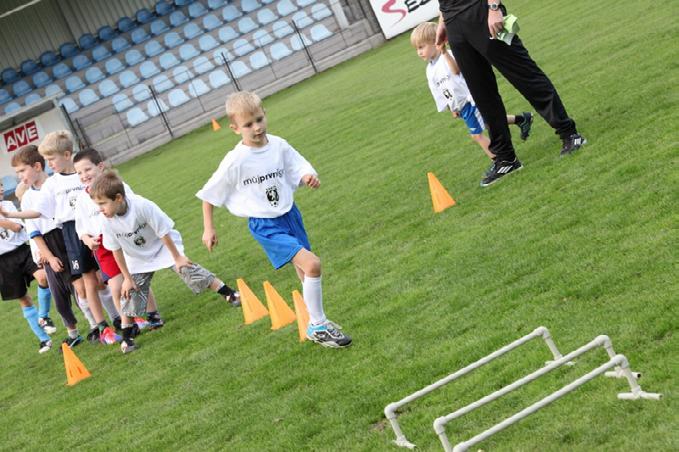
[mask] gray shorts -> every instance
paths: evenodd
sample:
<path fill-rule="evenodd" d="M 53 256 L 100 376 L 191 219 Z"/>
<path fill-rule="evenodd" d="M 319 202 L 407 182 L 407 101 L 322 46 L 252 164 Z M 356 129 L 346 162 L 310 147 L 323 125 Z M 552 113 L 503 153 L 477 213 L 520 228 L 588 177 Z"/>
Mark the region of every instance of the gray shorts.
<path fill-rule="evenodd" d="M 207 289 L 214 280 L 216 276 L 208 270 L 197 264 L 193 264 L 190 266 L 181 268 L 177 273 L 186 285 L 194 294 L 198 294 Z M 176 271 L 176 268 L 172 268 Z"/>

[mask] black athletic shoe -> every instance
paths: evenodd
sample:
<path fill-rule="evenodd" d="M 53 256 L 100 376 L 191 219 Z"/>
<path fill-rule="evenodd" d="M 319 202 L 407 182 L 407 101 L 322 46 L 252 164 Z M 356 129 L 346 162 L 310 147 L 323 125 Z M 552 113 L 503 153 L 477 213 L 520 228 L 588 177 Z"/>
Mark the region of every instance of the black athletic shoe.
<path fill-rule="evenodd" d="M 133 352 L 136 348 L 136 346 L 134 341 L 131 337 L 129 338 L 124 338 L 122 339 L 120 347 L 123 354 L 125 354 Z"/>
<path fill-rule="evenodd" d="M 567 138 L 562 139 L 563 143 L 563 146 L 560 152 L 560 156 L 562 157 L 573 153 L 579 149 L 584 145 L 587 144 L 587 140 L 581 135 L 576 133 L 577 134 L 572 134 Z"/>
<path fill-rule="evenodd" d="M 93 344 L 98 344 L 100 340 L 100 333 L 99 329 L 96 325 L 87 335 L 86 337 L 88 342 L 92 343 Z"/>
<path fill-rule="evenodd" d="M 64 343 L 70 348 L 73 348 L 81 343 L 85 340 L 82 335 L 78 335 L 78 336 L 74 338 L 68 337 L 61 342 Z"/>
<path fill-rule="evenodd" d="M 517 157 L 513 162 L 497 160 L 495 160 L 482 180 L 480 186 L 485 187 L 497 182 L 501 178 L 515 171 L 518 171 L 524 167 Z"/>
<path fill-rule="evenodd" d="M 120 334 L 121 330 L 122 330 L 121 319 L 120 317 L 116 317 L 112 322 L 116 332 Z"/>
<path fill-rule="evenodd" d="M 156 316 L 147 316 L 147 320 L 149 328 L 150 329 L 152 330 L 161 328 L 164 326 L 164 322 L 160 316 L 158 315 L 154 315 Z"/>
<path fill-rule="evenodd" d="M 518 126 L 520 129 L 520 136 L 521 140 L 525 141 L 529 137 L 533 121 L 533 114 L 529 112 L 523 112 L 522 116 L 524 121 Z"/>
<path fill-rule="evenodd" d="M 239 307 L 241 306 L 240 295 L 238 291 L 233 291 L 231 294 L 224 296 L 225 300 L 233 307 Z"/>
<path fill-rule="evenodd" d="M 39 324 L 48 335 L 50 335 L 54 334 L 57 330 L 52 320 L 49 317 L 39 318 Z"/>
<path fill-rule="evenodd" d="M 343 348 L 351 345 L 352 341 L 351 337 L 343 333 L 340 326 L 330 321 L 326 321 L 325 323 L 318 325 L 309 324 L 307 331 L 307 339 L 326 347 L 335 348 Z"/>
<path fill-rule="evenodd" d="M 38 351 L 40 354 L 48 352 L 52 347 L 52 342 L 51 340 L 47 340 L 45 341 L 41 341 L 39 344 L 39 349 Z"/>

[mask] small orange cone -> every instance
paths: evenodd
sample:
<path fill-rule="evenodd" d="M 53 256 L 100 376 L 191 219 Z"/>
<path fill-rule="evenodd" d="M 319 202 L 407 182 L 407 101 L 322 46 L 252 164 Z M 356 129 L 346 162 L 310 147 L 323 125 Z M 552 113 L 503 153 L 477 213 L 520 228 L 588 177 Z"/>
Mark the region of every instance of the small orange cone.
<path fill-rule="evenodd" d="M 272 325 L 271 329 L 276 330 L 294 322 L 296 318 L 295 314 L 276 290 L 268 281 L 263 282 L 268 306 L 271 318 Z"/>
<path fill-rule="evenodd" d="M 301 343 L 307 339 L 306 333 L 309 322 L 309 316 L 308 312 L 306 308 L 305 302 L 302 296 L 298 290 L 294 290 L 292 293 L 297 320 L 298 329 L 300 341 Z"/>
<path fill-rule="evenodd" d="M 214 117 L 211 121 L 212 123 L 212 128 L 215 132 L 221 129 L 221 127 Z"/>
<path fill-rule="evenodd" d="M 432 172 L 427 173 L 434 211 L 439 213 L 450 207 L 456 205 L 455 201 Z"/>
<path fill-rule="evenodd" d="M 67 378 L 67 385 L 72 386 L 85 379 L 91 376 L 90 372 L 85 367 L 72 350 L 66 343 L 62 343 L 62 350 Z"/>
<path fill-rule="evenodd" d="M 261 302 L 245 282 L 244 280 L 239 278 L 237 282 L 238 289 L 241 296 L 241 305 L 244 317 L 244 324 L 250 324 L 268 315 L 268 312 Z"/>

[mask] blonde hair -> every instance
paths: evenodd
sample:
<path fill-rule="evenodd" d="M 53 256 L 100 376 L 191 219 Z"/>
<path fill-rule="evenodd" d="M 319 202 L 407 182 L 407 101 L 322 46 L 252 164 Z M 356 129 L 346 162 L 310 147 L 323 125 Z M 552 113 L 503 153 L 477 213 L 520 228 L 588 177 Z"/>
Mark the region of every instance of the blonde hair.
<path fill-rule="evenodd" d="M 57 131 L 48 133 L 38 147 L 39 153 L 44 156 L 50 156 L 56 154 L 64 155 L 66 152 L 73 153 L 73 139 L 71 133 L 66 130 Z"/>
<path fill-rule="evenodd" d="M 437 24 L 433 22 L 423 22 L 416 27 L 412 32 L 410 38 L 411 45 L 415 47 L 422 45 L 431 44 L 435 44 L 436 40 L 436 36 Z"/>
<path fill-rule="evenodd" d="M 125 188 L 122 180 L 115 170 L 107 169 L 94 180 L 90 187 L 89 192 L 91 199 L 100 198 L 104 198 L 114 200 L 117 194 L 121 194 L 125 198 Z"/>
<path fill-rule="evenodd" d="M 225 106 L 226 108 L 226 113 L 232 123 L 233 123 L 235 115 L 247 113 L 255 113 L 263 109 L 261 98 L 253 92 L 246 91 L 242 91 L 228 95 Z"/>

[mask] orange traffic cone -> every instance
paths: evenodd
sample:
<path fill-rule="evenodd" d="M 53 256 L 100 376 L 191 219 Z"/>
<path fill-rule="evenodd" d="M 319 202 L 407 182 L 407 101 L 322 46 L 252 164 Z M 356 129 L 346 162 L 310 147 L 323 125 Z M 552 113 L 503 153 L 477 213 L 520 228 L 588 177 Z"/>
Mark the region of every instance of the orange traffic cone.
<path fill-rule="evenodd" d="M 295 321 L 296 315 L 276 290 L 268 281 L 263 282 L 268 306 L 271 318 L 272 325 L 271 330 L 277 330 Z"/>
<path fill-rule="evenodd" d="M 441 183 L 432 172 L 428 172 L 427 175 L 433 204 L 433 208 L 436 213 L 439 213 L 450 207 L 454 206 L 456 202 L 446 190 Z"/>
<path fill-rule="evenodd" d="M 301 343 L 307 339 L 306 333 L 309 322 L 309 316 L 308 312 L 306 308 L 305 302 L 302 296 L 298 290 L 294 290 L 292 293 L 293 299 L 297 320 L 298 329 L 300 341 Z"/>
<path fill-rule="evenodd" d="M 62 342 L 62 350 L 67 378 L 67 385 L 72 386 L 76 384 L 80 381 L 90 377 L 91 374 L 77 357 L 71 348 L 66 344 Z"/>
<path fill-rule="evenodd" d="M 241 305 L 244 317 L 244 324 L 250 324 L 268 315 L 268 312 L 261 302 L 245 282 L 244 280 L 239 278 L 237 282 L 238 289 L 241 297 Z"/>
<path fill-rule="evenodd" d="M 221 127 L 214 117 L 211 121 L 212 123 L 212 128 L 215 132 L 221 129 Z"/>

